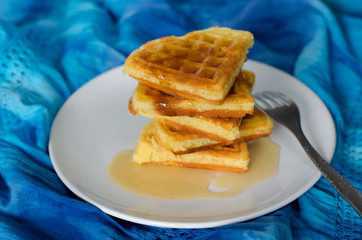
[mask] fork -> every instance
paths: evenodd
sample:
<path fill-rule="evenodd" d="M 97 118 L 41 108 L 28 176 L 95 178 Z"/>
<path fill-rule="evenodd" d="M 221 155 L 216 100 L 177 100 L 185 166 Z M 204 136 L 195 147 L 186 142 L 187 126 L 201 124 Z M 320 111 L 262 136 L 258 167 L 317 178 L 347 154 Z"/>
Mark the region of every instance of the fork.
<path fill-rule="evenodd" d="M 256 106 L 272 118 L 288 128 L 296 137 L 312 161 L 324 176 L 337 191 L 356 211 L 362 218 L 362 194 L 347 180 L 340 174 L 326 161 L 322 158 L 309 142 L 303 133 L 300 122 L 300 114 L 297 105 L 288 97 L 282 93 L 270 91 L 263 92 L 254 94 L 255 102 Z"/>

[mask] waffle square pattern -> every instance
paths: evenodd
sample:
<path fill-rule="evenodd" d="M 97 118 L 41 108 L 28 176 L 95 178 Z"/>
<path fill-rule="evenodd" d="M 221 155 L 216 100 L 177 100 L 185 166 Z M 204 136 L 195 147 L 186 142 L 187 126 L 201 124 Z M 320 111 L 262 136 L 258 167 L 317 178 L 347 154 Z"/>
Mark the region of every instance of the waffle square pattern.
<path fill-rule="evenodd" d="M 236 78 L 239 74 L 246 59 L 246 55 L 254 43 L 253 36 L 250 32 L 230 29 L 226 28 L 213 27 L 208 29 L 192 32 L 180 37 L 171 36 L 158 39 L 148 42 L 133 52 L 126 60 L 125 65 L 124 72 L 147 86 L 173 95 L 179 97 L 207 102 L 213 104 L 222 104 L 226 96 L 233 85 Z"/>

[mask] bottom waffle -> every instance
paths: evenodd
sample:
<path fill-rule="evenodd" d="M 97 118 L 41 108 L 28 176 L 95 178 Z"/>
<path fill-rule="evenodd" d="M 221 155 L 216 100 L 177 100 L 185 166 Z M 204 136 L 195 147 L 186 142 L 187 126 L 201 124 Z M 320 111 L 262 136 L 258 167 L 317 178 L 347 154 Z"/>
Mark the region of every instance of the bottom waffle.
<path fill-rule="evenodd" d="M 239 143 L 226 146 L 217 146 L 191 153 L 182 154 L 176 155 L 169 150 L 160 146 L 155 137 L 155 121 L 153 121 L 146 125 L 142 131 L 133 155 L 133 162 L 140 164 L 152 163 L 157 164 L 170 165 L 200 168 L 215 170 L 222 170 L 238 172 L 243 172 L 247 170 L 249 161 L 249 155 L 246 143 Z"/>
<path fill-rule="evenodd" d="M 264 113 L 259 110 L 255 108 L 255 111 L 253 115 L 249 115 L 242 119 L 241 123 L 238 129 L 238 137 L 231 141 L 218 141 L 205 137 L 199 135 L 192 132 L 181 131 L 170 126 L 160 121 L 156 122 L 155 132 L 155 136 L 158 142 L 161 146 L 170 150 L 176 154 L 192 152 L 207 147 L 219 145 L 226 145 L 234 143 L 244 142 L 257 139 L 261 137 L 268 136 L 272 131 L 273 123 Z"/>

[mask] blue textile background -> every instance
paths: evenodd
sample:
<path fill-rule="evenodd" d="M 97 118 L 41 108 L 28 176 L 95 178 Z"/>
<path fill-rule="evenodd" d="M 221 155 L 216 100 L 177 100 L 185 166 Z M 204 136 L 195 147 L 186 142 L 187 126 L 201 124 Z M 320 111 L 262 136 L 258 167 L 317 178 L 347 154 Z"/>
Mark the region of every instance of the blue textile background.
<path fill-rule="evenodd" d="M 2 0 L 0 6 L 0 239 L 207 239 L 362 239 L 362 221 L 350 206 L 336 192 L 323 177 L 315 186 L 297 200 L 277 211 L 250 221 L 209 229 L 172 229 L 144 226 L 113 218 L 78 198 L 68 190 L 55 173 L 48 154 L 47 145 L 52 122 L 59 108 L 74 91 L 100 73 L 122 64 L 130 52 L 147 41 L 167 35 L 182 35 L 190 31 L 215 26 L 223 26 L 252 31 L 256 43 L 247 57 L 272 65 L 293 75 L 313 89 L 327 105 L 333 116 L 337 130 L 337 146 L 332 165 L 362 191 L 362 6 L 358 0 L 257 0 L 253 1 L 233 0 L 174 1 L 170 0 L 127 1 L 123 0 L 38 0 Z"/>

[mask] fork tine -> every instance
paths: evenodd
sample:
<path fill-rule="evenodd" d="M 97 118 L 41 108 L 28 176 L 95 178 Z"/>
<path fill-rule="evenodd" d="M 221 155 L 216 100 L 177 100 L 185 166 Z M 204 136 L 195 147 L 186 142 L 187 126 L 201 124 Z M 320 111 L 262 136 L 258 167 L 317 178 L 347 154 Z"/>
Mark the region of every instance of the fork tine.
<path fill-rule="evenodd" d="M 269 92 L 264 92 L 263 95 L 267 102 L 268 101 L 273 107 L 273 108 L 280 107 L 284 105 L 280 100 L 279 102 L 279 99 L 275 93 L 273 92 L 267 91 Z"/>
<path fill-rule="evenodd" d="M 261 93 L 256 94 L 256 99 L 257 101 L 261 101 L 270 108 L 272 108 L 281 107 L 287 105 L 291 105 L 295 103 L 285 95 L 283 93 L 270 91 L 266 91 Z"/>
<path fill-rule="evenodd" d="M 277 92 L 275 93 L 278 98 L 279 99 L 285 102 L 283 103 L 285 104 L 290 104 L 288 105 L 293 104 L 295 103 L 288 97 L 284 94 L 279 92 Z"/>
<path fill-rule="evenodd" d="M 273 92 L 268 91 L 263 94 L 263 95 L 266 100 L 272 105 L 273 105 L 273 109 L 274 108 L 280 104 L 276 101 L 274 95 L 273 97 Z"/>
<path fill-rule="evenodd" d="M 256 105 L 265 110 L 268 109 L 272 109 L 273 107 L 264 97 L 262 94 L 257 94 L 259 95 L 255 95 L 254 97 L 257 101 L 256 100 Z"/>

